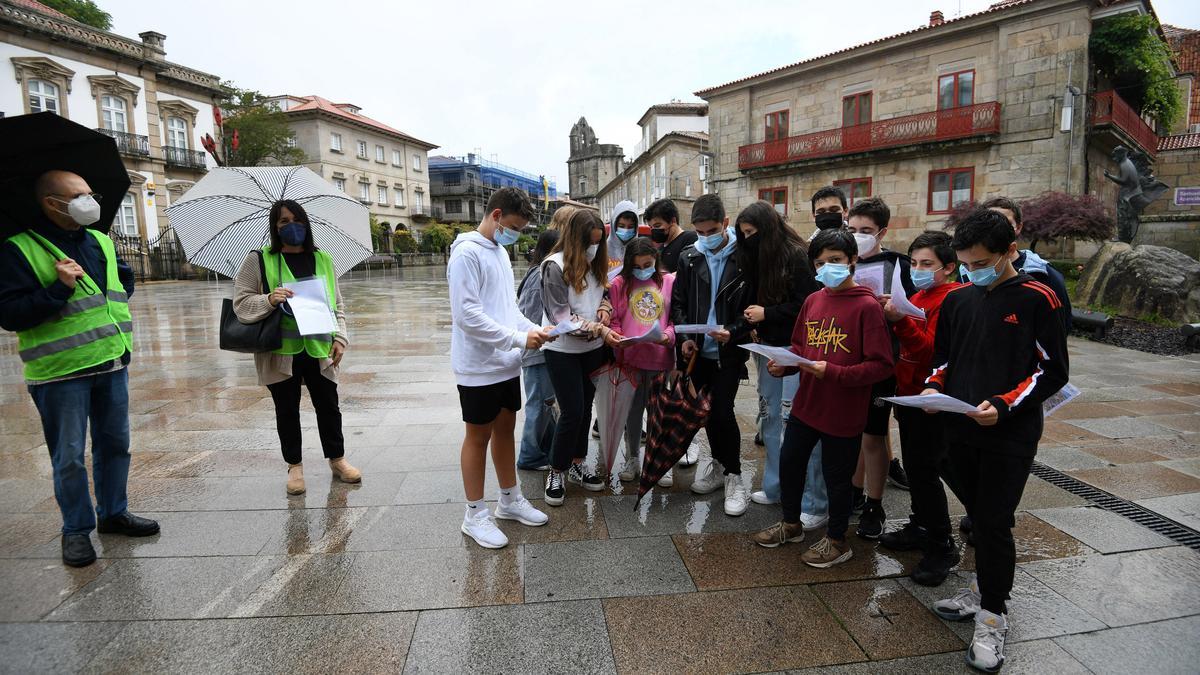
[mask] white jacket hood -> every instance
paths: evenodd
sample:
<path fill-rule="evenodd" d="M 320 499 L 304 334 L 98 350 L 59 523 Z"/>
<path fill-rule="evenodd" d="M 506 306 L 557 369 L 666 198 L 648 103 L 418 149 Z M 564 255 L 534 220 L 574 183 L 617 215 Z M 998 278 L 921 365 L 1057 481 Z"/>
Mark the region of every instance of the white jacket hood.
<path fill-rule="evenodd" d="M 637 206 L 633 201 L 624 200 L 617 203 L 610 214 L 610 230 L 607 243 L 607 247 L 610 264 L 610 269 L 619 266 L 623 265 L 624 254 L 626 243 L 621 241 L 617 236 L 617 217 L 623 213 L 631 211 L 637 218 L 638 210 Z"/>

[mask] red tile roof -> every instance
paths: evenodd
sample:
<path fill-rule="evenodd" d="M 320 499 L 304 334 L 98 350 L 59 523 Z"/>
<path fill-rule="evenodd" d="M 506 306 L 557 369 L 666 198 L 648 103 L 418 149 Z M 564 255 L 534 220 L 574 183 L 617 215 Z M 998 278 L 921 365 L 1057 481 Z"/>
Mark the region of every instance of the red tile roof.
<path fill-rule="evenodd" d="M 349 112 L 325 98 L 315 95 L 310 96 L 295 96 L 290 98 L 304 100 L 302 104 L 289 108 L 287 112 L 295 112 L 315 110 L 324 112 L 401 137 L 408 140 L 426 145 L 432 149 L 439 146 L 418 139 L 363 115 Z M 339 104 L 345 106 L 358 107 L 351 104 Z"/>
<path fill-rule="evenodd" d="M 831 52 L 826 54 L 806 59 L 800 61 L 695 92 L 695 95 L 702 97 L 707 93 L 764 76 L 787 70 L 837 55 L 842 54 L 895 39 L 901 37 L 925 31 L 936 30 L 949 25 L 980 16 L 1034 3 L 1039 0 L 1002 0 L 991 5 L 988 9 L 953 19 L 945 20 L 942 24 L 932 25 L 923 25 L 913 29 Z"/>
<path fill-rule="evenodd" d="M 1160 151 L 1192 149 L 1200 148 L 1200 133 L 1190 133 L 1167 136 L 1160 139 L 1158 149 Z"/>
<path fill-rule="evenodd" d="M 13 4 L 19 7 L 36 11 L 61 19 L 65 19 L 75 21 L 71 17 L 61 12 L 34 0 L 8 0 Z"/>

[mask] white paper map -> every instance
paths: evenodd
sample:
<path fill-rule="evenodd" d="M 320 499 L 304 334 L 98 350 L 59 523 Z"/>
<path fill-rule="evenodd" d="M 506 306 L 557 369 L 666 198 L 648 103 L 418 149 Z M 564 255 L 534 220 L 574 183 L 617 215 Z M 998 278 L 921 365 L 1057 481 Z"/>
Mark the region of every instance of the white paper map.
<path fill-rule="evenodd" d="M 282 283 L 284 287 L 295 293 L 287 302 L 302 336 L 315 335 L 327 335 L 336 331 L 337 327 L 334 315 L 330 308 L 325 281 L 320 278 L 313 277 L 308 279 Z"/>
<path fill-rule="evenodd" d="M 875 296 L 881 296 L 884 292 L 884 266 L 881 264 L 870 264 L 865 266 L 861 265 L 857 267 L 854 275 L 854 279 L 857 284 L 871 289 Z"/>
<path fill-rule="evenodd" d="M 619 345 L 630 345 L 640 343 L 659 343 L 664 339 L 664 334 L 658 323 L 654 323 L 647 331 L 641 335 L 632 337 L 626 337 L 619 341 Z"/>
<path fill-rule="evenodd" d="M 882 399 L 899 405 L 946 412 L 964 413 L 977 411 L 977 407 L 955 398 L 939 393 L 934 394 L 887 397 L 881 397 Z"/>
<path fill-rule="evenodd" d="M 724 326 L 717 324 L 680 324 L 675 327 L 676 333 L 706 335 L 711 332 L 724 330 Z"/>
<path fill-rule="evenodd" d="M 555 328 L 550 331 L 550 336 L 555 337 L 567 334 L 580 329 L 583 325 L 582 322 L 573 322 L 568 319 L 563 319 Z"/>
<path fill-rule="evenodd" d="M 1062 387 L 1059 391 L 1043 402 L 1043 414 L 1047 416 L 1051 415 L 1055 410 L 1078 397 L 1081 393 L 1080 389 L 1069 383 Z"/>
<path fill-rule="evenodd" d="M 895 309 L 908 316 L 911 316 L 922 320 L 926 318 L 925 312 L 911 303 L 907 297 L 904 287 L 901 280 L 901 266 L 898 264 L 894 266 L 891 288 L 892 290 L 891 298 L 892 304 Z"/>
<path fill-rule="evenodd" d="M 744 344 L 739 346 L 751 352 L 759 354 L 768 358 L 776 363 L 776 365 L 787 367 L 803 364 L 812 364 L 814 362 L 796 354 L 788 348 L 782 347 L 776 347 L 759 344 Z"/>

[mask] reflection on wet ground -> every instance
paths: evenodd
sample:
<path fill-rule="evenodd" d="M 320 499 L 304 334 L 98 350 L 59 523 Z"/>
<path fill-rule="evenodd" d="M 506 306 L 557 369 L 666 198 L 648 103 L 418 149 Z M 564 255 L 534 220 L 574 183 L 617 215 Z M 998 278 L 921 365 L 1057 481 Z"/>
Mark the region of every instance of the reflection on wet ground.
<path fill-rule="evenodd" d="M 962 544 L 960 571 L 940 589 L 920 588 L 907 579 L 920 553 L 894 553 L 851 535 L 852 560 L 826 571 L 802 565 L 800 555 L 824 533 L 809 532 L 805 542 L 768 550 L 755 546 L 747 535 L 779 519 L 779 508 L 754 505 L 739 519 L 724 515 L 721 492 L 699 497 L 689 491 L 696 470 L 678 466 L 673 488 L 655 488 L 635 509 L 636 485 L 612 478 L 604 493 L 569 492 L 564 507 L 545 507 L 541 473 L 518 472 L 525 495 L 552 517 L 542 529 L 501 521 L 512 543 L 504 551 L 482 551 L 459 532 L 463 498 L 458 466 L 461 423 L 448 357 L 447 295 L 443 269 L 422 268 L 343 280 L 352 335 L 339 387 L 349 459 L 365 472 L 359 486 L 333 481 L 320 451 L 313 412 L 302 404 L 308 493 L 288 497 L 269 394 L 255 380 L 251 358 L 216 349 L 218 308 L 230 285 L 200 282 L 147 284 L 132 302 L 139 347 L 131 372 L 131 510 L 160 520 L 162 534 L 142 540 L 94 534 L 100 562 L 80 571 L 59 564 L 59 519 L 41 427 L 22 383 L 12 335 L 0 338 L 0 661 L 15 672 L 94 670 L 165 671 L 282 669 L 388 671 L 545 671 L 547 645 L 561 662 L 583 670 L 722 672 L 785 670 L 878 660 L 902 670 L 963 649 L 971 627 L 943 623 L 926 606 L 963 583 L 975 564 L 974 549 Z M 1040 665 L 1080 669 L 1107 645 L 1078 635 L 1151 622 L 1168 633 L 1192 626 L 1200 609 L 1200 555 L 1031 477 L 1015 527 L 1019 567 L 1011 610 L 1014 629 L 1010 668 L 1044 670 Z M 1048 421 L 1040 459 L 1082 479 L 1196 527 L 1200 486 L 1200 360 L 1149 356 L 1077 340 L 1071 344 L 1074 379 L 1086 395 Z M 744 385 L 738 400 L 746 481 L 756 488 L 765 453 L 752 442 L 756 402 L 752 385 Z M 1180 641 L 1155 653 L 1162 671 L 1197 658 L 1195 641 Z M 909 512 L 907 493 L 889 489 L 884 505 L 896 528 Z M 347 636 L 342 649 L 313 649 L 331 633 Z M 1113 584 L 1125 595 L 1093 597 L 1091 589 Z M 499 488 L 489 475 L 488 497 Z M 964 509 L 951 497 L 955 518 Z"/>

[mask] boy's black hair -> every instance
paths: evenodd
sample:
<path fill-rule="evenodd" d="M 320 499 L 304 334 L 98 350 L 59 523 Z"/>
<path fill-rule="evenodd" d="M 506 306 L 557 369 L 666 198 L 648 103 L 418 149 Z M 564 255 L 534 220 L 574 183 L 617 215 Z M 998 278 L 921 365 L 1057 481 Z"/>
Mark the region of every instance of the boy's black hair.
<path fill-rule="evenodd" d="M 304 252 L 311 252 L 316 249 L 311 224 L 305 210 L 296 200 L 284 199 L 275 202 L 269 210 L 269 230 L 270 252 L 276 254 L 282 251 L 283 243 L 277 227 L 282 209 L 286 209 L 292 213 L 293 221 L 304 224 L 306 231 L 303 247 Z"/>
<path fill-rule="evenodd" d="M 990 253 L 1002 253 L 1007 251 L 1016 238 L 1015 231 L 1004 214 L 981 207 L 969 214 L 956 225 L 951 245 L 958 252 L 981 244 Z"/>
<path fill-rule="evenodd" d="M 648 205 L 644 213 L 644 219 L 647 223 L 653 219 L 657 218 L 661 218 L 668 223 L 678 223 L 679 219 L 679 212 L 677 207 L 673 200 L 664 198 L 655 201 Z"/>
<path fill-rule="evenodd" d="M 843 210 L 847 209 L 847 199 L 845 193 L 840 189 L 831 185 L 827 185 L 819 189 L 812 195 L 811 200 L 812 211 L 815 215 L 815 203 L 820 200 L 831 197 L 836 197 L 840 202 Z"/>
<path fill-rule="evenodd" d="M 624 280 L 627 289 L 634 281 L 633 271 L 635 258 L 647 255 L 655 256 L 655 273 L 651 278 L 655 284 L 662 288 L 662 277 L 661 262 L 657 245 L 649 237 L 636 237 L 627 244 L 624 253 L 623 265 L 620 275 Z"/>
<path fill-rule="evenodd" d="M 1005 209 L 1011 212 L 1014 220 L 1017 225 L 1022 225 L 1022 216 L 1020 207 L 1016 201 L 1004 196 L 997 196 L 988 199 L 980 205 L 984 208 L 998 208 Z"/>
<path fill-rule="evenodd" d="M 854 216 L 861 216 L 869 218 L 881 230 L 887 228 L 890 221 L 890 209 L 881 197 L 870 197 L 857 200 L 846 216 L 847 221 Z"/>
<path fill-rule="evenodd" d="M 944 265 L 955 263 L 957 260 L 955 252 L 951 245 L 952 241 L 951 235 L 945 232 L 928 230 L 923 232 L 915 238 L 908 249 L 908 253 L 910 257 L 914 251 L 921 249 L 930 249 L 938 260 Z"/>
<path fill-rule="evenodd" d="M 808 257 L 815 263 L 820 254 L 827 250 L 833 250 L 840 251 L 846 254 L 849 259 L 858 256 L 857 243 L 852 233 L 845 229 L 837 228 L 820 231 L 809 245 Z"/>
<path fill-rule="evenodd" d="M 714 221 L 720 223 L 724 222 L 726 214 L 723 204 L 720 198 L 715 194 L 709 194 L 701 195 L 695 202 L 692 209 L 691 218 L 691 223 Z"/>
<path fill-rule="evenodd" d="M 632 219 L 635 229 L 639 223 L 637 214 L 632 211 L 624 211 L 619 213 L 614 221 L 611 225 L 615 228 L 622 219 Z"/>
<path fill-rule="evenodd" d="M 506 187 L 498 190 L 489 198 L 487 206 L 487 214 L 499 208 L 502 215 L 517 215 L 528 222 L 533 216 L 533 209 L 525 192 L 515 187 Z"/>

